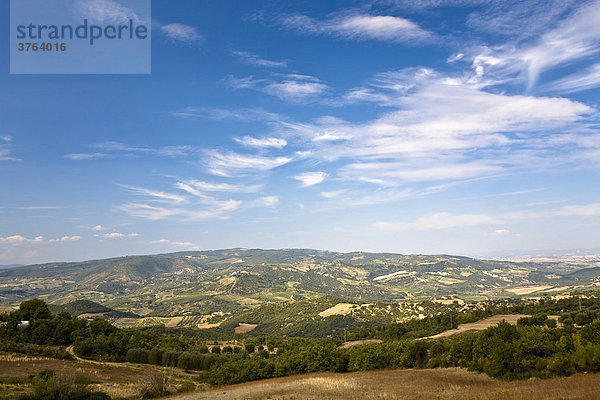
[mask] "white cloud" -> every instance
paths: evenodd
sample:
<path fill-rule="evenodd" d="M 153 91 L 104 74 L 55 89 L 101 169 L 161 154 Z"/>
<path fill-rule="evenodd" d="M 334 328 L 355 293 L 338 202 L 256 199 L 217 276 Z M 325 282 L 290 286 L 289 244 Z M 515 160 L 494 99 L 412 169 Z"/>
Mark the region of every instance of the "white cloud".
<path fill-rule="evenodd" d="M 333 17 L 327 20 L 316 20 L 306 16 L 297 14 L 283 19 L 282 22 L 285 27 L 306 34 L 325 34 L 350 40 L 374 40 L 413 43 L 430 38 L 432 35 L 417 24 L 405 18 L 395 16 L 383 15 L 351 14 Z"/>
<path fill-rule="evenodd" d="M 100 159 L 103 158 L 133 158 L 141 156 L 153 156 L 175 158 L 179 158 L 189 156 L 196 156 L 202 149 L 192 146 L 166 146 L 162 147 L 132 146 L 117 142 L 111 142 L 96 143 L 92 147 L 101 150 L 101 152 L 85 153 L 76 153 L 66 154 L 64 157 L 68 159 L 80 161 Z"/>
<path fill-rule="evenodd" d="M 171 23 L 173 24 L 162 25 L 160 28 L 163 33 L 172 40 L 174 41 L 186 43 L 192 43 L 197 42 L 202 40 L 202 35 L 198 32 L 196 28 L 191 26 L 179 23 Z"/>
<path fill-rule="evenodd" d="M 270 137 L 262 138 L 258 138 L 247 136 L 239 138 L 239 137 L 234 138 L 235 141 L 245 146 L 251 147 L 264 148 L 270 148 L 281 149 L 287 145 L 287 141 L 285 139 Z"/>
<path fill-rule="evenodd" d="M 569 10 L 576 6 L 575 2 L 571 2 L 559 0 L 538 0 L 518 1 L 510 0 L 508 1 L 496 1 L 492 2 L 486 1 L 481 2 L 484 7 L 478 7 L 478 10 L 470 14 L 467 23 L 469 27 L 492 33 L 496 36 L 516 37 L 521 40 L 530 38 L 539 37 L 541 33 L 551 27 L 556 25 L 557 20 L 564 16 Z"/>
<path fill-rule="evenodd" d="M 16 158 L 12 156 L 11 152 L 10 145 L 12 142 L 12 137 L 7 135 L 4 135 L 0 136 L 0 161 L 23 161 L 20 159 Z"/>
<path fill-rule="evenodd" d="M 84 160 L 93 160 L 97 159 L 106 158 L 108 154 L 100 153 L 72 153 L 70 154 L 66 154 L 64 157 L 68 159 L 77 161 Z"/>
<path fill-rule="evenodd" d="M 317 96 L 323 93 L 327 90 L 327 85 L 317 82 L 310 82 L 295 80 L 285 80 L 280 82 L 273 82 L 267 85 L 263 90 L 267 93 L 276 96 L 283 100 L 294 101 L 303 101 L 309 98 Z"/>
<path fill-rule="evenodd" d="M 243 62 L 247 64 L 260 67 L 271 68 L 286 68 L 288 63 L 287 61 L 275 61 L 269 60 L 262 58 L 256 54 L 244 51 L 234 51 L 232 54 L 236 56 Z"/>
<path fill-rule="evenodd" d="M 196 147 L 187 145 L 183 146 L 168 146 L 158 147 L 136 146 L 132 146 L 117 142 L 110 141 L 96 144 L 93 147 L 106 151 L 117 153 L 115 155 L 130 157 L 134 155 L 148 155 L 166 157 L 181 157 L 189 155 L 195 155 L 201 150 Z"/>
<path fill-rule="evenodd" d="M 177 194 L 154 190 L 138 187 L 120 184 L 116 184 L 121 187 L 122 187 L 135 194 L 147 197 L 151 197 L 152 201 L 162 202 L 177 203 L 181 203 L 186 201 L 185 197 Z"/>
<path fill-rule="evenodd" d="M 269 157 L 254 155 L 249 155 L 232 152 L 224 153 L 216 151 L 208 151 L 205 161 L 208 171 L 215 175 L 227 177 L 235 175 L 242 175 L 260 171 L 267 171 L 291 162 L 293 158 L 287 157 Z"/>
<path fill-rule="evenodd" d="M 232 88 L 237 89 L 251 89 L 266 81 L 263 79 L 256 79 L 252 76 L 239 78 L 230 75 L 222 81 L 227 85 Z"/>
<path fill-rule="evenodd" d="M 600 203 L 589 203 L 591 204 L 577 205 L 571 205 L 565 206 L 555 211 L 554 215 L 561 216 L 578 216 L 585 217 L 600 216 Z"/>
<path fill-rule="evenodd" d="M 136 237 L 140 236 L 139 233 L 133 233 L 125 234 L 117 232 L 111 232 L 113 233 L 108 233 L 99 235 L 95 235 L 95 236 L 99 236 L 104 238 L 113 239 L 117 239 L 129 237 Z"/>
<path fill-rule="evenodd" d="M 38 236 L 31 239 L 25 237 L 20 235 L 11 235 L 13 236 L 1 237 L 0 238 L 0 243 L 12 244 L 35 243 L 40 243 L 44 241 L 44 240 L 43 236 Z"/>
<path fill-rule="evenodd" d="M 280 115 L 258 108 L 225 109 L 216 108 L 194 107 L 186 107 L 182 110 L 169 113 L 172 115 L 183 118 L 201 118 L 220 121 L 225 120 L 252 121 L 277 121 L 283 119 Z"/>
<path fill-rule="evenodd" d="M 496 218 L 482 214 L 452 214 L 445 212 L 441 212 L 422 217 L 410 222 L 377 222 L 373 224 L 373 228 L 386 231 L 402 231 L 414 229 L 417 230 L 425 230 L 440 229 L 455 228 L 470 227 L 485 224 L 495 224 L 499 222 Z"/>
<path fill-rule="evenodd" d="M 56 210 L 65 209 L 65 207 L 61 206 L 42 205 L 40 206 L 23 206 L 15 207 L 16 209 L 21 210 L 31 211 L 48 210 Z"/>
<path fill-rule="evenodd" d="M 600 26 L 597 22 L 600 17 L 600 2 L 595 1 L 580 3 L 579 8 L 563 19 L 553 28 L 540 35 L 535 35 L 536 40 L 523 46 L 522 41 L 492 48 L 486 48 L 473 58 L 473 67 L 476 72 L 477 78 L 490 79 L 499 83 L 520 79 L 525 82 L 527 89 L 531 90 L 536 84 L 540 75 L 544 72 L 571 62 L 588 58 L 598 54 L 600 50 Z M 516 32 L 523 32 L 522 28 Z"/>
<path fill-rule="evenodd" d="M 243 202 L 235 200 L 226 200 L 224 201 L 213 201 L 211 205 L 187 209 L 174 207 L 162 207 L 141 203 L 129 203 L 116 207 L 116 210 L 134 217 L 150 220 L 161 220 L 169 218 L 174 218 L 184 220 L 200 221 L 205 220 L 224 217 L 229 213 L 238 209 Z"/>
<path fill-rule="evenodd" d="M 173 246 L 182 247 L 187 247 L 194 246 L 194 244 L 190 242 L 184 242 L 174 241 L 167 239 L 162 239 L 158 240 L 149 242 L 152 244 L 168 244 Z"/>
<path fill-rule="evenodd" d="M 109 23 L 118 24 L 123 24 L 128 23 L 130 19 L 139 24 L 140 19 L 134 11 L 114 1 L 108 0 L 86 0 L 84 1 L 79 1 L 76 5 L 76 11 L 80 16 L 82 18 L 87 19 L 97 24 L 105 24 Z"/>
<path fill-rule="evenodd" d="M 487 92 L 466 82 L 423 68 L 410 69 L 379 74 L 369 83 L 370 101 L 395 109 L 371 121 L 352 123 L 346 121 L 319 119 L 312 123 L 281 123 L 277 132 L 291 143 L 297 141 L 305 144 L 305 156 L 321 162 L 336 161 L 339 165 L 338 176 L 351 182 L 370 182 L 385 186 L 399 185 L 406 182 L 437 181 L 483 177 L 522 168 L 554 168 L 561 163 L 568 164 L 577 156 L 592 160 L 593 154 L 583 154 L 581 148 L 560 146 L 548 140 L 551 136 L 564 137 L 569 132 L 576 137 L 582 137 L 576 133 L 578 126 L 585 128 L 586 119 L 594 115 L 594 109 L 580 102 L 558 97 L 539 97 Z M 588 149 L 596 151 L 599 146 Z"/>
<path fill-rule="evenodd" d="M 542 91 L 561 93 L 572 93 L 595 88 L 600 86 L 600 64 L 596 64 L 584 70 L 577 72 L 567 76 L 548 83 L 540 87 L 541 92 Z"/>
<path fill-rule="evenodd" d="M 336 191 L 325 191 L 320 193 L 323 198 L 330 199 L 335 198 L 341 195 L 347 191 L 345 190 L 338 190 Z"/>
<path fill-rule="evenodd" d="M 271 207 L 275 207 L 279 202 L 279 197 L 277 196 L 265 196 L 258 199 L 257 199 L 256 203 L 258 206 Z"/>
<path fill-rule="evenodd" d="M 92 228 L 92 229 L 96 231 L 101 231 L 105 229 L 102 225 L 97 225 Z"/>
<path fill-rule="evenodd" d="M 236 185 L 225 183 L 219 183 L 191 180 L 183 182 L 177 182 L 176 187 L 181 190 L 185 191 L 195 196 L 204 198 L 206 196 L 205 192 L 216 192 L 239 193 L 253 193 L 259 191 L 262 185 Z"/>
<path fill-rule="evenodd" d="M 81 240 L 81 236 L 62 236 L 62 237 L 54 239 L 50 239 L 49 242 L 68 242 L 77 241 Z"/>
<path fill-rule="evenodd" d="M 279 98 L 285 101 L 296 103 L 308 102 L 319 97 L 325 93 L 329 88 L 326 84 L 322 83 L 318 78 L 312 76 L 295 74 L 273 74 L 279 80 L 269 79 L 255 79 L 252 76 L 243 78 L 239 78 L 231 76 L 223 81 L 230 87 L 236 89 L 253 89 Z"/>
<path fill-rule="evenodd" d="M 506 229 L 498 229 L 493 232 L 496 234 L 501 235 L 508 234 L 510 231 Z"/>
<path fill-rule="evenodd" d="M 320 172 L 308 172 L 304 173 L 294 176 L 294 179 L 300 181 L 302 187 L 307 187 L 315 185 L 320 183 L 324 181 L 327 176 L 325 172 L 318 171 Z"/>

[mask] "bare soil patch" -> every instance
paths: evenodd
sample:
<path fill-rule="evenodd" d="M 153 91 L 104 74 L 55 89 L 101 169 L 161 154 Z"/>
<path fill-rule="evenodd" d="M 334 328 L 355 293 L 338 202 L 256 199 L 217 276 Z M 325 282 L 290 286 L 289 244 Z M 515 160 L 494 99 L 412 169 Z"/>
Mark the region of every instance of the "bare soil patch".
<path fill-rule="evenodd" d="M 257 324 L 253 324 L 239 323 L 237 327 L 234 330 L 235 333 L 240 334 L 246 333 L 251 331 L 257 327 L 258 326 Z"/>
<path fill-rule="evenodd" d="M 165 325 L 165 327 L 169 328 L 171 327 L 175 327 L 182 321 L 184 317 L 180 316 L 178 317 L 174 317 L 169 320 Z"/>
<path fill-rule="evenodd" d="M 323 317 L 327 317 L 335 315 L 346 315 L 350 313 L 352 308 L 356 305 L 349 303 L 338 303 L 338 304 L 323 311 L 318 314 L 319 316 Z"/>
<path fill-rule="evenodd" d="M 363 340 L 351 341 L 345 342 L 340 345 L 339 348 L 348 348 L 357 346 L 361 345 L 382 343 L 383 341 L 379 339 L 366 339 L 368 340 Z"/>

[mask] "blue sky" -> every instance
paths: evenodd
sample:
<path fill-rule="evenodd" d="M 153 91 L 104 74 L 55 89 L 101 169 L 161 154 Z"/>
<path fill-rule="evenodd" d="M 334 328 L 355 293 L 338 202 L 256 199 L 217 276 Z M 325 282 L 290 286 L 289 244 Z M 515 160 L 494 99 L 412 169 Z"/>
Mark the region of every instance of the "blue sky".
<path fill-rule="evenodd" d="M 600 236 L 600 136 L 599 132 L 600 56 L 600 1 L 340 1 L 320 2 L 153 0 L 152 5 L 152 73 L 148 75 L 9 75 L 9 36 L 0 37 L 0 245 L 0 264 L 90 259 L 121 255 L 236 247 L 284 248 L 301 247 L 347 251 L 355 250 L 412 253 L 448 253 L 479 256 L 572 249 L 598 249 Z M 0 3 L 2 30 L 9 32 L 9 2 Z M 122 10 L 111 0 L 92 0 L 99 9 Z"/>

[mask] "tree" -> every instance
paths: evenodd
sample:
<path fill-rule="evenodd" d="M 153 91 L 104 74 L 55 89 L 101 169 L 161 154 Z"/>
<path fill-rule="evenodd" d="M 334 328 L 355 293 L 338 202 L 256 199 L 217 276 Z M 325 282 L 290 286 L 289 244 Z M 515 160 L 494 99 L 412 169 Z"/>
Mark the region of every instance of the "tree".
<path fill-rule="evenodd" d="M 52 314 L 49 309 L 46 303 L 39 299 L 31 299 L 21 303 L 18 311 L 18 315 L 22 321 L 23 320 L 32 322 L 43 319 L 52 319 Z"/>

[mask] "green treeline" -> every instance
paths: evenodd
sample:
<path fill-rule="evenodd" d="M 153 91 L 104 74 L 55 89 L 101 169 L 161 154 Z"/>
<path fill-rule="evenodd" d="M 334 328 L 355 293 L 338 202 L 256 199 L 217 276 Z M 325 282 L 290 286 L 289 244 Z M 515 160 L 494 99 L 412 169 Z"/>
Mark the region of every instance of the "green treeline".
<path fill-rule="evenodd" d="M 578 329 L 572 326 L 561 328 L 550 328 L 545 325 L 528 325 L 524 322 L 514 326 L 504 322 L 480 332 L 457 335 L 443 340 L 403 340 L 358 346 L 341 350 L 335 340 L 327 339 L 316 343 L 296 342 L 296 346 L 289 346 L 277 355 L 268 358 L 248 357 L 233 359 L 221 365 L 216 364 L 201 375 L 201 380 L 214 385 L 232 384 L 253 380 L 319 371 L 345 372 L 381 369 L 413 368 L 462 367 L 470 370 L 483 372 L 493 377 L 507 379 L 523 379 L 533 377 L 567 376 L 579 372 L 600 372 L 600 319 Z"/>
<path fill-rule="evenodd" d="M 201 371 L 198 380 L 215 385 L 234 384 L 253 380 L 320 371 L 344 372 L 380 369 L 458 367 L 483 372 L 493 377 L 507 379 L 523 379 L 533 377 L 565 376 L 580 372 L 600 372 L 600 307 L 596 298 L 572 298 L 559 301 L 515 302 L 509 307 L 497 307 L 491 310 L 466 313 L 448 313 L 422 319 L 363 329 L 324 339 L 259 337 L 246 334 L 228 338 L 238 339 L 243 345 L 224 345 L 206 337 L 207 333 L 196 330 L 146 329 L 120 329 L 101 319 L 87 321 L 73 318 L 67 313 L 52 315 L 43 301 L 33 299 L 22 303 L 18 310 L 1 316 L 0 337 L 0 350 L 31 352 L 54 351 L 57 358 L 66 354 L 61 346 L 73 345 L 75 353 L 82 357 L 105 361 L 125 361 L 177 367 L 187 370 Z M 508 311 L 533 315 L 519 320 L 516 326 L 504 322 L 480 332 L 466 333 L 438 340 L 413 340 L 449 329 L 451 317 L 453 325 L 475 321 L 491 314 Z M 342 341 L 379 338 L 384 342 L 340 349 Z M 548 319 L 547 314 L 560 315 L 560 324 L 554 319 Z"/>

